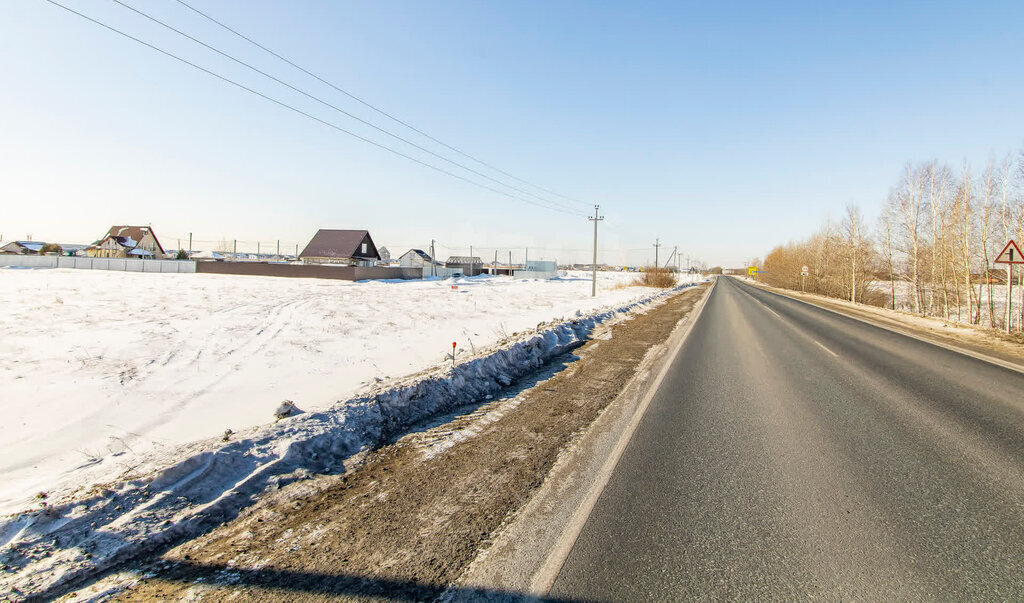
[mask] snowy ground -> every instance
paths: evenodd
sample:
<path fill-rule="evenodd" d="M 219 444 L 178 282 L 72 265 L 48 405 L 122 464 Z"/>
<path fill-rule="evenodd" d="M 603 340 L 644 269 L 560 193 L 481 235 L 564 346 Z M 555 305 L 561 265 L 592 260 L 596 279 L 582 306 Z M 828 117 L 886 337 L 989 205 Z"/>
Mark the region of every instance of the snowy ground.
<path fill-rule="evenodd" d="M 0 515 L 20 511 L 36 503 L 36 493 L 65 491 L 75 485 L 110 480 L 133 468 L 141 456 L 188 442 L 271 422 L 277 405 L 288 398 L 305 411 L 317 410 L 351 397 L 377 381 L 412 374 L 443 362 L 453 340 L 465 354 L 542 322 L 650 296 L 652 289 L 614 286 L 630 281 L 634 274 L 599 273 L 599 297 L 590 298 L 590 282 L 580 273 L 556 281 L 516 281 L 507 277 L 482 277 L 460 280 L 455 291 L 451 281 L 351 282 L 194 274 L 145 274 L 74 270 L 22 270 L 0 269 L 0 333 L 4 334 L 0 354 L 0 412 Z"/>
<path fill-rule="evenodd" d="M 0 405 L 8 420 L 0 426 L 4 505 L 17 512 L 0 518 L 0 591 L 45 598 L 65 584 L 196 535 L 232 518 L 267 490 L 318 473 L 340 472 L 351 455 L 442 412 L 488 398 L 585 340 L 597 326 L 662 303 L 668 292 L 619 285 L 633 279 L 623 274 L 599 274 L 601 294 L 590 299 L 590 282 L 578 274 L 553 281 L 514 280 L 508 277 L 481 277 L 451 281 L 354 283 L 233 276 L 0 270 L 0 297 L 9 311 L 0 319 L 5 334 L 0 379 L 5 394 Z M 305 412 L 275 423 L 270 419 L 283 398 L 293 399 Z M 444 360 L 453 340 L 464 346 L 454 369 Z M 228 439 L 217 438 L 227 427 L 235 431 Z"/>
<path fill-rule="evenodd" d="M 895 281 L 896 309 L 913 313 L 915 309 L 914 297 L 912 283 L 905 281 Z M 992 284 L 992 297 L 995 320 L 997 328 L 1002 328 L 1006 306 L 1006 285 Z M 956 310 L 956 297 L 951 288 L 947 302 L 950 306 L 950 322 L 970 323 L 971 318 L 968 312 L 966 290 L 961 287 L 961 299 L 962 303 L 959 314 Z M 989 327 L 989 290 L 987 285 L 974 283 L 971 288 L 981 301 L 981 325 Z M 1020 288 L 1017 284 L 1015 272 L 1011 310 L 1014 329 L 1020 324 L 1021 304 Z M 885 294 L 887 301 L 892 294 L 893 286 L 892 281 L 871 281 L 871 289 Z M 934 313 L 941 313 L 941 290 L 936 295 Z M 928 290 L 921 301 L 926 307 L 932 293 Z"/>

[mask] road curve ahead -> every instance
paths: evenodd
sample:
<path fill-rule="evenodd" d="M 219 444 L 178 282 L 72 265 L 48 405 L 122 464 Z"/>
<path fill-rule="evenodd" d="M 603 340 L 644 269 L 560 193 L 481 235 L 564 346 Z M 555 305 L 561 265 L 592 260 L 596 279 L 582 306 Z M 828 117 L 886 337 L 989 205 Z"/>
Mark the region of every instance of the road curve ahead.
<path fill-rule="evenodd" d="M 869 325 L 727 278 L 719 278 L 703 311 L 634 434 L 555 581 L 550 596 L 590 600 L 675 600 L 695 598 L 942 600 L 1024 598 L 1024 375 Z"/>

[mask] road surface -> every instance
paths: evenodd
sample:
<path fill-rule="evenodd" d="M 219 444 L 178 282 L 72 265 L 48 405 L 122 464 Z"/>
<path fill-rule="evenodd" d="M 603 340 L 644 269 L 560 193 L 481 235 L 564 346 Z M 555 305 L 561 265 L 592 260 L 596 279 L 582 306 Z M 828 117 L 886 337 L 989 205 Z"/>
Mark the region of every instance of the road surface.
<path fill-rule="evenodd" d="M 720 278 L 614 471 L 554 583 L 551 596 L 587 600 L 678 600 L 682 598 L 835 599 L 1016 599 L 1024 598 L 1024 375 L 726 278 Z"/>

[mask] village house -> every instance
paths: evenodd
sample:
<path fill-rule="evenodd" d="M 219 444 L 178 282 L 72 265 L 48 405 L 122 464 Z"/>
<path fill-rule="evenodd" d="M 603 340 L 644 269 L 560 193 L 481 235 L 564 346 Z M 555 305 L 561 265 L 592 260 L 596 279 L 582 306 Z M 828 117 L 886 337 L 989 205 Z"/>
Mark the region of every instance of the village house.
<path fill-rule="evenodd" d="M 353 266 L 374 266 L 381 258 L 375 245 L 367 230 L 342 230 L 320 229 L 299 255 L 299 259 L 304 263 L 311 264 L 333 264 Z"/>
<path fill-rule="evenodd" d="M 411 249 L 399 258 L 400 267 L 407 267 L 420 268 L 430 265 L 432 260 L 430 255 L 419 249 Z"/>
<path fill-rule="evenodd" d="M 163 259 L 166 254 L 151 228 L 147 226 L 115 226 L 111 227 L 103 237 L 87 248 L 86 253 L 89 257 L 115 258 L 158 259 Z"/>
<path fill-rule="evenodd" d="M 12 241 L 0 247 L 0 253 L 8 254 L 31 255 L 36 255 L 40 254 L 43 247 L 47 243 L 36 241 Z"/>

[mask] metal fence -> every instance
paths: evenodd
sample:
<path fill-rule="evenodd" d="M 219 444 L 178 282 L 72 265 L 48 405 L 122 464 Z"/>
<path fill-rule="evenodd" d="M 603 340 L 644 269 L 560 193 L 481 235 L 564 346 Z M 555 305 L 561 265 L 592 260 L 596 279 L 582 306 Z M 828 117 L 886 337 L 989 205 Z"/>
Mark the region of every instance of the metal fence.
<path fill-rule="evenodd" d="M 32 268 L 60 268 L 159 273 L 196 273 L 196 262 L 188 260 L 172 260 L 109 258 L 72 257 L 62 256 L 37 256 L 0 254 L 0 266 Z"/>

